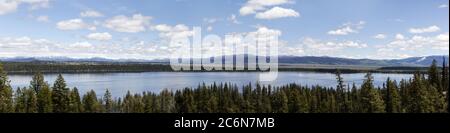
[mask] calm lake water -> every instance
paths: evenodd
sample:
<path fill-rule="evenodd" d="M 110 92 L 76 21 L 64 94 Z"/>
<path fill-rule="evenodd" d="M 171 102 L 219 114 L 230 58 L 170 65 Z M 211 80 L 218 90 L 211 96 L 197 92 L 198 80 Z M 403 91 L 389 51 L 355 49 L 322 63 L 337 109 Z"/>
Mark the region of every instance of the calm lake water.
<path fill-rule="evenodd" d="M 72 74 L 63 74 L 63 75 L 69 88 L 77 87 L 82 95 L 83 94 L 92 89 L 96 91 L 99 96 L 103 95 L 104 91 L 109 88 L 114 97 L 120 97 L 126 94 L 128 90 L 133 93 L 140 93 L 146 91 L 159 92 L 165 88 L 173 90 L 180 89 L 187 87 L 196 87 L 200 84 L 204 83 L 208 84 L 224 82 L 232 83 L 241 86 L 245 84 L 258 82 L 259 73 L 255 72 L 233 72 L 229 73 L 223 72 L 205 72 L 201 73 L 195 72 L 144 72 L 142 73 L 94 73 Z M 261 84 L 270 84 L 273 86 L 278 86 L 293 83 L 297 83 L 303 85 L 319 85 L 331 87 L 336 87 L 336 82 L 335 75 L 330 73 L 300 72 L 279 72 L 277 80 L 272 82 L 261 82 Z M 375 86 L 382 86 L 383 82 L 389 77 L 394 80 L 408 79 L 413 76 L 410 74 L 389 74 L 375 73 L 373 74 Z M 28 87 L 31 80 L 32 75 L 9 75 L 9 79 L 11 80 L 11 84 L 14 89 L 18 87 Z M 355 83 L 355 84 L 359 85 L 363 82 L 365 73 L 357 73 L 355 74 L 342 74 L 345 82 L 349 84 Z M 51 86 L 58 75 L 56 74 L 45 74 L 45 79 Z"/>

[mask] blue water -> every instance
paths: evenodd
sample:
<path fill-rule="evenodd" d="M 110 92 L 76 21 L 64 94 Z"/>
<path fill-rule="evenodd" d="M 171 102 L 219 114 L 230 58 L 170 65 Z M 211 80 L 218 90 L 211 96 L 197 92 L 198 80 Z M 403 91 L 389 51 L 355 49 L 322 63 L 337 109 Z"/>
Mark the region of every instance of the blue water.
<path fill-rule="evenodd" d="M 208 84 L 224 82 L 232 83 L 241 86 L 245 84 L 258 82 L 259 77 L 259 73 L 253 72 L 233 72 L 229 73 L 223 72 L 205 72 L 201 73 L 197 72 L 145 72 L 141 73 L 94 73 L 72 74 L 63 74 L 63 75 L 69 88 L 77 87 L 82 95 L 83 94 L 91 89 L 97 92 L 97 95 L 101 96 L 107 88 L 112 92 L 114 97 L 120 97 L 126 94 L 128 90 L 133 93 L 140 93 L 145 91 L 158 92 L 164 89 L 168 89 L 172 90 L 181 89 L 185 87 L 196 87 L 200 84 L 204 83 Z M 297 83 L 303 85 L 320 85 L 330 87 L 336 87 L 336 78 L 334 74 L 328 73 L 302 72 L 279 72 L 277 80 L 270 82 L 260 82 L 261 84 L 277 86 L 293 83 Z M 373 74 L 375 86 L 382 86 L 383 82 L 389 77 L 393 80 L 409 79 L 413 76 L 410 74 L 388 74 L 377 73 Z M 32 75 L 10 75 L 11 85 L 14 89 L 18 87 L 28 87 L 31 80 Z M 344 81 L 348 84 L 354 83 L 359 85 L 363 82 L 365 73 L 358 73 L 354 74 L 342 74 Z M 58 75 L 56 74 L 45 74 L 45 79 L 51 86 Z"/>

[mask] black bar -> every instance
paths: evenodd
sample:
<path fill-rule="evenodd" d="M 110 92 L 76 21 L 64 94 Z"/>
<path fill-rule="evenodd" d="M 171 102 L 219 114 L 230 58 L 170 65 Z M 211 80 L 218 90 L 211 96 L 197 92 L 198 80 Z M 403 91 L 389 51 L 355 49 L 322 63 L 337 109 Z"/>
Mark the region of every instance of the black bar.
<path fill-rule="evenodd" d="M 394 129 L 403 131 L 410 130 L 448 130 L 450 126 L 448 123 L 450 116 L 447 112 L 444 114 L 0 114 L 0 120 L 3 127 L 10 127 L 15 126 L 26 127 L 31 129 L 35 129 L 55 127 L 65 129 L 85 131 L 85 129 L 95 130 L 128 131 L 171 131 L 191 131 L 195 132 L 212 131 L 271 131 L 275 132 L 284 130 L 289 131 L 332 131 L 344 130 L 345 131 L 386 131 Z M 238 128 L 234 127 L 228 128 L 217 128 L 219 118 L 274 118 L 274 127 L 256 127 Z M 204 130 L 201 128 L 174 128 L 175 120 L 179 120 L 182 118 L 190 120 L 207 120 L 216 123 L 216 126 L 210 125 Z"/>

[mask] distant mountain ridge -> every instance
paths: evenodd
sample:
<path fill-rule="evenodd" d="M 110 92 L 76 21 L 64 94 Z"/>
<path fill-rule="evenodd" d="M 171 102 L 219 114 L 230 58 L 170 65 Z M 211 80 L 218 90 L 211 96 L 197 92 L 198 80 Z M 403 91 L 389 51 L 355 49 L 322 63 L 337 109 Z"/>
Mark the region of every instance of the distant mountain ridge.
<path fill-rule="evenodd" d="M 376 66 L 412 66 L 416 67 L 425 66 L 429 66 L 434 59 L 441 65 L 445 57 L 446 64 L 448 64 L 449 56 L 447 55 L 437 55 L 435 56 L 412 57 L 401 59 L 379 59 L 381 60 L 373 59 L 355 59 L 334 57 L 318 56 L 279 56 L 279 63 L 286 64 L 311 64 L 334 65 L 353 65 Z M 131 62 L 154 63 L 168 63 L 169 59 L 146 60 L 144 59 L 112 59 L 96 57 L 90 58 L 81 58 L 59 57 L 24 57 L 2 58 L 0 56 L 0 61 L 7 62 L 61 62 Z M 241 56 L 247 57 L 249 55 L 234 55 L 234 57 Z"/>
<path fill-rule="evenodd" d="M 296 56 L 283 56 L 279 58 L 279 62 L 281 63 L 294 64 L 314 64 L 337 65 L 359 65 L 382 66 L 427 66 L 431 65 L 432 61 L 436 60 L 440 65 L 443 61 L 445 57 L 446 64 L 448 64 L 449 56 L 447 55 L 442 55 L 440 56 L 431 56 L 417 57 L 413 57 L 401 59 L 383 59 L 379 60 L 373 59 L 351 59 L 347 58 L 329 57 L 304 56 L 300 57 Z"/>

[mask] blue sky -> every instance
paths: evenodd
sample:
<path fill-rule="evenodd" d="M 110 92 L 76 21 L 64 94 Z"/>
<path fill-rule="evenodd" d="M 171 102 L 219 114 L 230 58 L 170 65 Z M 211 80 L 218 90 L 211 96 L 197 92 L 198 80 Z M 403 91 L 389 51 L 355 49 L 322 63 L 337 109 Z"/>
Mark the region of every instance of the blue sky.
<path fill-rule="evenodd" d="M 353 58 L 363 58 L 386 59 L 419 56 L 448 54 L 449 50 L 448 34 L 449 18 L 448 0 L 219 0 L 94 0 L 0 0 L 0 57 L 31 56 L 67 56 L 75 58 L 103 57 L 108 58 L 134 58 L 143 59 L 166 58 L 172 49 L 168 45 L 168 38 L 181 35 L 189 36 L 190 31 L 195 26 L 201 26 L 203 34 L 216 34 L 222 36 L 233 33 L 245 33 L 266 31 L 280 33 L 280 53 L 286 55 L 309 56 L 329 56 Z"/>

